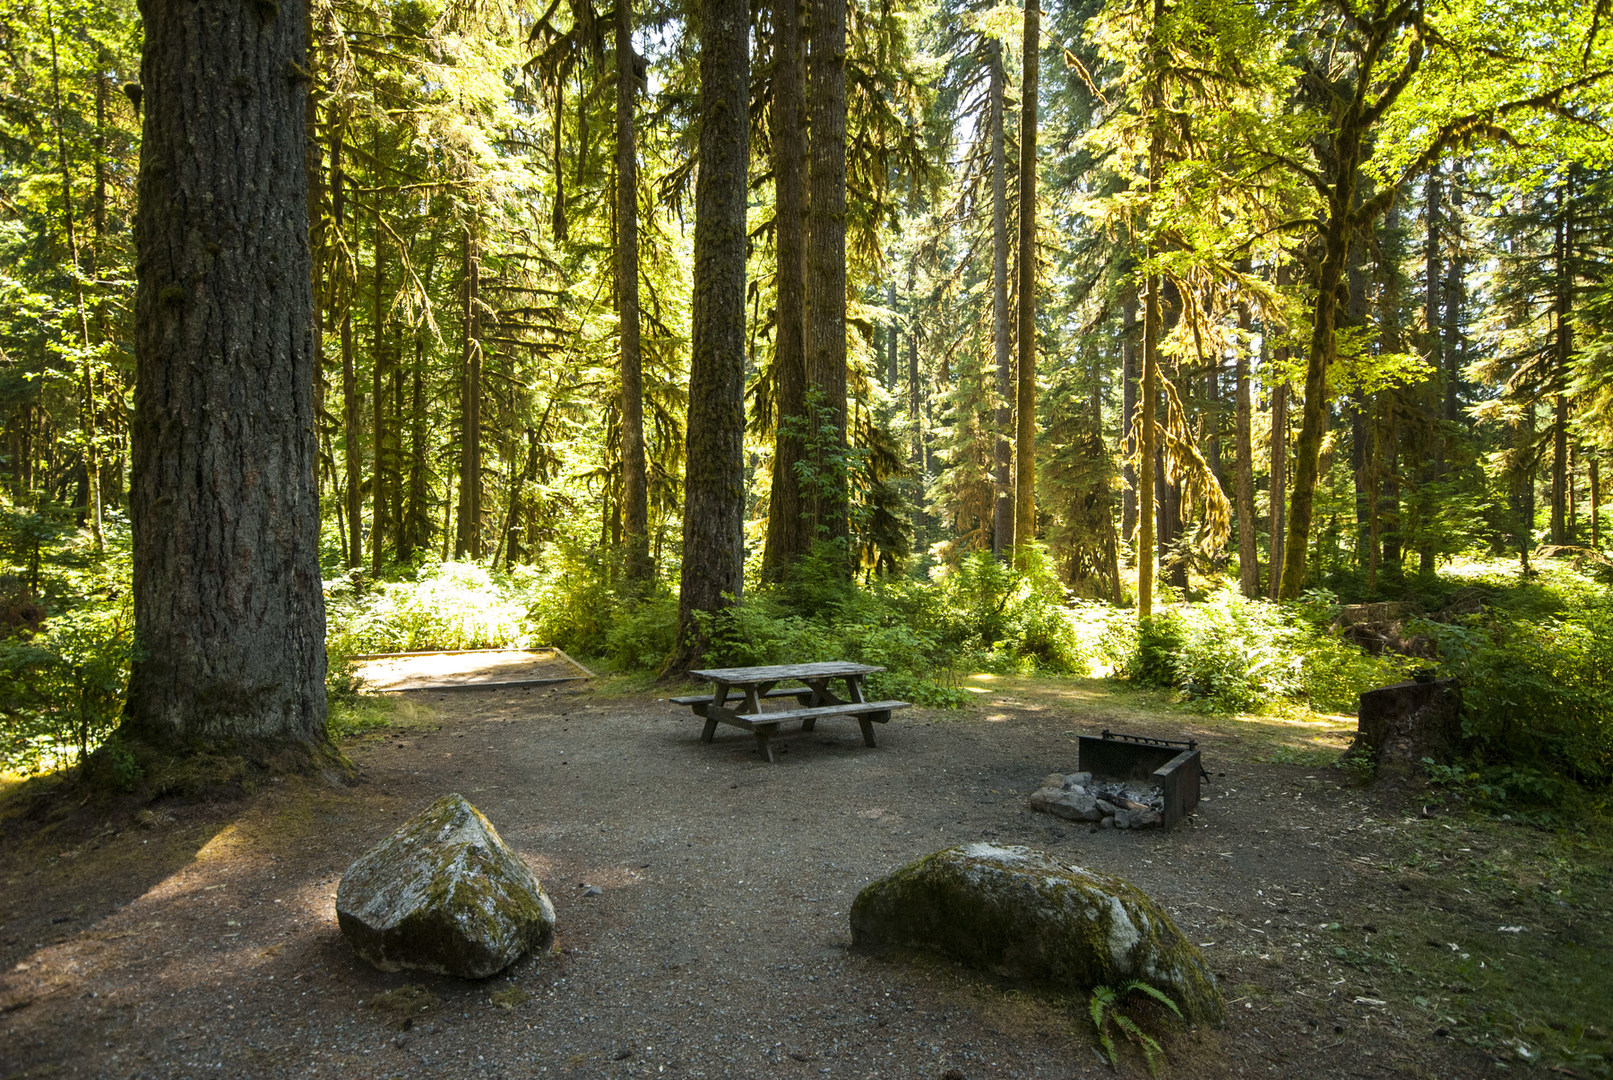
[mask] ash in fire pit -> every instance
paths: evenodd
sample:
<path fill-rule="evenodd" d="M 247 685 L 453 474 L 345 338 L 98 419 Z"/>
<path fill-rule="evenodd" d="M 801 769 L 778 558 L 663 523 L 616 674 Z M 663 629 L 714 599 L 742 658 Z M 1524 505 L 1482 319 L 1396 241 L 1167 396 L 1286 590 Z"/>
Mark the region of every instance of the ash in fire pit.
<path fill-rule="evenodd" d="M 1193 810 L 1199 798 L 1199 783 L 1202 775 L 1201 755 L 1194 742 L 1118 734 L 1106 730 L 1099 736 L 1078 737 L 1078 772 L 1069 774 L 1051 773 L 1030 799 L 1033 808 L 1071 820 L 1095 822 L 1101 827 L 1139 828 L 1156 826 L 1171 827 Z"/>
<path fill-rule="evenodd" d="M 1145 783 L 1095 779 L 1089 771 L 1069 774 L 1052 773 L 1043 779 L 1041 788 L 1030 796 L 1033 808 L 1070 820 L 1096 822 L 1100 828 L 1141 828 L 1158 826 L 1162 823 L 1165 801 L 1163 788 Z"/>

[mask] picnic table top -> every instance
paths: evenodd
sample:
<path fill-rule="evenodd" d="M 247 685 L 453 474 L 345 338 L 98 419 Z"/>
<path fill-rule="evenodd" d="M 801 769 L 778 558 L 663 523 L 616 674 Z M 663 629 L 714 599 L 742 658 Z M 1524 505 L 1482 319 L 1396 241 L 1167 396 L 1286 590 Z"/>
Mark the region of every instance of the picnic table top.
<path fill-rule="evenodd" d="M 756 683 L 789 679 L 848 677 L 884 671 L 883 667 L 836 661 L 801 664 L 701 670 L 693 670 L 688 673 L 697 677 L 734 684 Z"/>

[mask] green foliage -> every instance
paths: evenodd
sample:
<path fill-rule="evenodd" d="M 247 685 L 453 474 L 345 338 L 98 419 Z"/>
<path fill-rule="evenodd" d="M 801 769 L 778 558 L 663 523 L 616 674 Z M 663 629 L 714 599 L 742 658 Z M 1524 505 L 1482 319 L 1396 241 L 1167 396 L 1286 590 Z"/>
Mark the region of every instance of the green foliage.
<path fill-rule="evenodd" d="M 479 564 L 428 561 L 406 580 L 371 582 L 362 576 L 351 576 L 326 583 L 327 648 L 333 655 L 346 656 L 378 652 L 499 647 L 511 644 L 522 636 L 527 609 L 521 598 L 536 582 L 530 569 L 498 576 Z"/>
<path fill-rule="evenodd" d="M 1360 692 L 1398 679 L 1410 660 L 1374 657 L 1330 632 L 1332 597 L 1316 591 L 1293 603 L 1275 604 L 1245 598 L 1232 587 L 1224 587 L 1198 603 L 1163 609 L 1139 624 L 1113 620 L 1105 647 L 1117 658 L 1119 675 L 1141 686 L 1178 690 L 1198 707 L 1209 712 L 1257 712 L 1285 702 L 1302 702 L 1323 711 L 1351 711 Z"/>
<path fill-rule="evenodd" d="M 134 650 L 131 612 L 124 604 L 100 608 L 88 607 L 50 618 L 40 633 L 0 640 L 0 767 L 7 771 L 38 772 L 82 761 L 112 733 L 118 723 Z"/>
<path fill-rule="evenodd" d="M 1132 993 L 1140 993 L 1167 1008 L 1179 1019 L 1183 1016 L 1178 1006 L 1166 993 L 1144 982 L 1132 980 L 1117 990 L 1105 985 L 1095 986 L 1089 999 L 1088 1012 L 1104 1055 L 1112 1067 L 1118 1065 L 1119 1055 L 1110 1027 L 1116 1028 L 1143 1053 L 1151 1075 L 1159 1076 L 1159 1065 L 1165 1054 L 1159 1042 L 1143 1030 L 1137 1022 L 1122 1010 L 1126 1000 Z"/>
<path fill-rule="evenodd" d="M 1462 679 L 1464 733 L 1474 740 L 1481 760 L 1497 765 L 1525 766 L 1594 787 L 1613 783 L 1613 605 L 1604 596 L 1554 613 L 1525 618 L 1502 611 L 1471 617 L 1461 624 L 1418 622 L 1414 628 L 1437 641 L 1442 672 Z M 1519 786 L 1520 773 L 1507 783 L 1512 798 L 1527 792 L 1528 783 Z"/>

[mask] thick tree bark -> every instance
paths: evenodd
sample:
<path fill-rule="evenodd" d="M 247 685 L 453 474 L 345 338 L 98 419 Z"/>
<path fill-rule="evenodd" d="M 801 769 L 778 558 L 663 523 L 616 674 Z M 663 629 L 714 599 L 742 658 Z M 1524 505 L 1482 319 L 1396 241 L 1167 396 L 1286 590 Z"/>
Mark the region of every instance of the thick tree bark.
<path fill-rule="evenodd" d="M 135 326 L 136 392 L 132 493 L 135 621 L 141 648 L 133 664 L 124 729 L 144 741 L 188 748 L 252 742 L 322 746 L 325 742 L 324 619 L 318 551 L 314 382 L 316 370 L 304 155 L 304 83 L 294 77 L 306 60 L 301 8 L 277 14 L 247 5 L 199 5 L 179 0 L 145 0 L 143 61 L 144 121 L 135 236 L 138 271 Z"/>
<path fill-rule="evenodd" d="M 1014 543 L 1020 547 L 1030 544 L 1036 537 L 1035 504 L 1036 303 L 1037 125 L 1040 9 L 1038 0 L 1025 0 L 1023 38 L 1023 80 L 1021 102 L 1019 201 L 1018 300 L 1018 370 L 1016 408 Z"/>
<path fill-rule="evenodd" d="M 773 98 L 770 117 L 770 136 L 775 183 L 776 317 L 774 369 L 774 396 L 777 417 L 767 536 L 763 560 L 763 577 L 777 582 L 811 544 L 803 529 L 803 499 L 798 468 L 805 450 L 802 439 L 807 373 L 804 340 L 805 240 L 803 176 L 806 152 L 803 126 L 804 76 L 799 28 L 801 16 L 797 0 L 773 0 Z"/>
<path fill-rule="evenodd" d="M 1238 541 L 1240 590 L 1245 597 L 1254 598 L 1259 594 L 1260 575 L 1257 548 L 1257 520 L 1255 507 L 1252 452 L 1252 414 L 1249 345 L 1249 334 L 1252 327 L 1251 313 L 1247 299 L 1240 299 L 1237 311 L 1240 334 L 1236 348 L 1235 375 L 1235 489 Z M 1249 268 L 1246 262 L 1240 269 L 1246 274 Z"/>
<path fill-rule="evenodd" d="M 846 193 L 846 98 L 845 79 L 847 0 L 818 0 L 812 11 L 809 64 L 810 130 L 806 283 L 807 289 L 805 350 L 808 384 L 820 393 L 824 412 L 820 425 L 828 431 L 828 439 L 818 438 L 812 450 L 818 480 L 807 501 L 812 508 L 809 541 L 843 541 L 848 537 L 849 489 L 845 473 L 846 427 L 846 272 L 845 249 Z"/>
<path fill-rule="evenodd" d="M 993 343 L 998 402 L 995 415 L 997 432 L 994 449 L 994 477 L 995 497 L 992 540 L 994 554 L 1000 559 L 1008 560 L 1014 545 L 1014 495 L 1011 476 L 1012 462 L 1011 427 L 1012 423 L 1013 365 L 1009 345 L 1010 332 L 1008 304 L 1008 235 L 1006 217 L 1006 163 L 1003 113 L 1005 86 L 1001 44 L 994 39 L 990 43 L 989 125 L 992 159 Z"/>
<path fill-rule="evenodd" d="M 717 613 L 741 597 L 743 580 L 744 468 L 743 453 L 744 405 L 746 220 L 748 156 L 748 4 L 743 0 L 702 0 L 700 11 L 700 167 L 696 184 L 691 360 L 682 563 L 677 644 L 669 671 L 685 671 L 700 659 L 707 641 L 695 613 Z"/>
<path fill-rule="evenodd" d="M 643 393 L 640 327 L 635 104 L 637 77 L 632 39 L 632 0 L 618 0 L 615 36 L 616 68 L 617 265 L 617 289 L 621 364 L 622 498 L 625 576 L 629 582 L 642 583 L 652 579 L 655 571 L 649 557 L 646 453 L 643 428 Z"/>

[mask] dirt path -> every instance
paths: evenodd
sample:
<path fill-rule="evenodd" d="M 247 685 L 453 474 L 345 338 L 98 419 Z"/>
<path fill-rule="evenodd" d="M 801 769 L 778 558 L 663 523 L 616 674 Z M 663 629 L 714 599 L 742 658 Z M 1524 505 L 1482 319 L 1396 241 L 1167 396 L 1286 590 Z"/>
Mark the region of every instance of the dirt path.
<path fill-rule="evenodd" d="M 846 911 L 862 884 L 947 844 L 983 839 L 1036 845 L 1133 881 L 1156 898 L 1209 956 L 1232 1005 L 1225 1030 L 1168 1034 L 1169 1057 L 1178 1076 L 1453 1077 L 1489 1072 L 1489 1058 L 1445 1035 L 1438 1013 L 1409 1008 L 1409 994 L 1337 951 L 1388 931 L 1374 925 L 1428 905 L 1385 860 L 1386 830 L 1415 829 L 1313 763 L 1339 732 L 1271 723 L 1209 722 L 1080 682 L 976 681 L 976 705 L 958 712 L 913 711 L 881 729 L 878 749 L 864 749 L 853 725 L 825 723 L 768 767 L 742 732 L 703 747 L 688 712 L 648 697 L 559 688 L 427 694 L 413 717 L 348 746 L 363 781 L 351 789 L 288 781 L 229 808 L 168 808 L 166 818 L 111 822 L 99 835 L 37 834 L 0 855 L 0 1077 L 705 1077 L 982 1078 L 1105 1076 L 1083 1018 L 1059 1002 L 1002 988 L 943 964 L 903 966 L 850 953 Z M 536 868 L 558 911 L 557 949 L 482 985 L 378 973 L 356 960 L 337 931 L 331 900 L 345 866 L 409 815 L 449 790 L 466 794 Z M 1187 730 L 1202 741 L 1213 780 L 1195 821 L 1170 833 L 1099 832 L 1030 812 L 1025 797 L 1045 772 L 1074 769 L 1072 733 L 1107 727 L 1169 737 Z"/>

